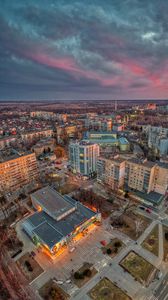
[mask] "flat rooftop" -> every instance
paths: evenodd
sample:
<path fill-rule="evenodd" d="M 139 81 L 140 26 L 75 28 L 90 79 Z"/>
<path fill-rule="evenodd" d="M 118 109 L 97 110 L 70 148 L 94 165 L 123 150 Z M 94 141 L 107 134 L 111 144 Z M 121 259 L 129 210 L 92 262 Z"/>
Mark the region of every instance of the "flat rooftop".
<path fill-rule="evenodd" d="M 139 191 L 135 191 L 134 193 L 139 197 L 155 205 L 159 205 L 163 199 L 164 197 L 165 196 L 156 192 L 152 191 L 151 192 L 147 194 Z"/>
<path fill-rule="evenodd" d="M 93 145 L 93 142 L 97 144 L 110 143 L 108 144 L 113 143 L 118 143 L 118 139 L 116 138 L 110 137 L 112 138 L 108 137 L 102 137 L 98 138 L 89 138 L 84 140 L 84 141 L 89 142 L 91 142 Z"/>
<path fill-rule="evenodd" d="M 124 137 L 120 137 L 119 140 L 120 143 L 123 144 L 129 144 L 128 140 Z"/>
<path fill-rule="evenodd" d="M 33 152 L 29 151 L 22 152 L 16 151 L 13 149 L 10 150 L 12 151 L 5 150 L 7 151 L 1 150 L 0 151 L 0 163 L 7 162 L 5 161 L 10 161 L 16 159 L 32 154 L 33 154 Z"/>
<path fill-rule="evenodd" d="M 132 158 L 127 161 L 130 162 L 141 165 L 145 166 L 149 168 L 152 168 L 155 164 L 156 166 L 156 163 L 151 161 L 143 160 L 136 158 Z"/>
<path fill-rule="evenodd" d="M 75 200 L 68 196 L 65 196 L 65 201 L 73 205 L 76 205 L 77 209 L 73 212 L 62 219 L 58 221 L 49 216 L 46 212 L 42 211 L 34 213 L 33 215 L 27 218 L 23 224 L 23 227 L 26 231 L 26 228 L 30 231 L 36 235 L 50 248 L 51 248 L 62 239 L 71 234 L 75 229 L 76 228 L 83 223 L 96 215 L 96 213 Z"/>
<path fill-rule="evenodd" d="M 75 208 L 75 205 L 65 200 L 65 199 L 63 196 L 53 189 L 51 187 L 47 186 L 39 190 L 32 194 L 31 193 L 31 198 L 36 201 L 38 201 L 39 205 L 43 208 L 42 209 L 46 211 L 54 217 L 56 218 L 74 208 Z"/>

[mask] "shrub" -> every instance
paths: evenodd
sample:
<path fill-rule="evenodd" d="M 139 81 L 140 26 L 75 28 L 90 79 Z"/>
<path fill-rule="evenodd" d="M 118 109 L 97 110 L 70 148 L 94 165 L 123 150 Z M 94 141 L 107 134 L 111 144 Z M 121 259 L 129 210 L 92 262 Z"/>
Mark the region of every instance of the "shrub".
<path fill-rule="evenodd" d="M 92 273 L 90 269 L 85 269 L 83 272 L 83 276 L 85 276 L 90 277 Z"/>
<path fill-rule="evenodd" d="M 30 262 L 26 260 L 25 263 L 25 265 L 28 269 L 31 265 Z"/>
<path fill-rule="evenodd" d="M 118 247 L 117 248 L 121 247 L 121 242 L 120 241 L 116 241 L 114 244 L 114 247 Z"/>
<path fill-rule="evenodd" d="M 168 242 L 168 232 L 166 232 L 165 234 L 165 238 Z"/>
<path fill-rule="evenodd" d="M 84 275 L 78 272 L 75 272 L 74 274 L 74 278 L 77 279 L 83 279 L 84 276 L 82 276 Z"/>
<path fill-rule="evenodd" d="M 112 252 L 112 251 L 109 247 L 106 251 L 106 252 L 109 256 Z"/>

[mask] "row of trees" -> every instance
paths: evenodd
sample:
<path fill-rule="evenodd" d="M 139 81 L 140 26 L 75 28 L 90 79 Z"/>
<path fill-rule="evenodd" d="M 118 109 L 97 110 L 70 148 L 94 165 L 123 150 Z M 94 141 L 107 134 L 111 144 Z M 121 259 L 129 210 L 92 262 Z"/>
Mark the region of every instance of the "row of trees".
<path fill-rule="evenodd" d="M 102 206 L 104 199 L 100 196 L 99 196 L 91 190 L 86 190 L 82 189 L 78 191 L 74 197 L 76 200 L 86 203 L 90 204 L 90 205 L 95 207 L 96 208 L 100 210 L 102 207 Z"/>

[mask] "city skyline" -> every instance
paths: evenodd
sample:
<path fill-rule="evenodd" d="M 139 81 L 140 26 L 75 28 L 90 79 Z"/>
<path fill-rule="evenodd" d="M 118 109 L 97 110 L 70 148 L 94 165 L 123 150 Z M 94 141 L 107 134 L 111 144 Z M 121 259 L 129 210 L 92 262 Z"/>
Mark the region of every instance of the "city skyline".
<path fill-rule="evenodd" d="M 43 1 L 43 8 L 39 1 L 29 1 L 29 5 L 24 1 L 1 1 L 0 23 L 1 27 L 0 38 L 0 72 L 1 76 L 0 85 L 0 100 L 53 100 L 80 100 L 84 99 L 88 100 L 133 99 L 167 99 L 167 67 L 168 57 L 167 46 L 168 42 L 167 27 L 167 14 L 168 4 L 163 1 L 124 1 L 108 1 L 104 2 L 97 0 L 91 2 L 73 1 Z"/>

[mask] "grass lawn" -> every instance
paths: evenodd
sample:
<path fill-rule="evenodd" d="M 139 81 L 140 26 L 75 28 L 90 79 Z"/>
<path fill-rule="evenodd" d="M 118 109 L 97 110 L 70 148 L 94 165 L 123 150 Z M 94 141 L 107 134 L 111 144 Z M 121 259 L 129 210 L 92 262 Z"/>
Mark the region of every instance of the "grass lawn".
<path fill-rule="evenodd" d="M 159 248 L 158 230 L 158 226 L 157 224 L 154 228 L 143 242 L 142 245 L 143 247 L 155 255 L 158 256 Z"/>
<path fill-rule="evenodd" d="M 150 285 L 149 284 L 152 280 L 153 279 L 156 272 L 157 271 L 155 267 L 142 257 L 140 256 L 136 253 L 132 251 L 128 253 L 128 254 L 120 263 L 121 266 L 127 271 L 138 281 L 146 286 Z"/>
<path fill-rule="evenodd" d="M 123 249 L 124 245 L 119 239 L 115 238 L 111 240 L 108 244 L 103 247 L 102 248 L 103 253 L 109 255 L 110 257 L 114 257 Z M 109 254 L 107 253 L 107 249 L 111 249 L 111 253 Z"/>
<path fill-rule="evenodd" d="M 84 271 L 88 269 L 90 269 L 91 273 L 90 276 L 85 276 L 81 279 L 78 279 L 74 278 L 74 275 L 73 278 L 73 282 L 80 288 L 90 280 L 97 272 L 97 270 L 91 265 L 93 264 L 86 263 L 85 262 L 81 268 L 77 270 L 78 273 L 83 274 Z"/>
<path fill-rule="evenodd" d="M 51 279 L 39 289 L 39 293 L 42 298 L 42 299 L 53 300 L 65 300 L 69 299 L 69 295 L 59 286 Z"/>
<path fill-rule="evenodd" d="M 30 257 L 30 255 L 31 254 L 27 253 L 25 254 L 17 260 L 17 264 L 29 282 L 29 283 L 31 282 L 37 277 L 44 271 L 34 258 Z M 30 272 L 25 264 L 26 261 L 29 262 L 32 268 L 32 272 L 31 270 Z"/>
<path fill-rule="evenodd" d="M 168 231 L 168 227 L 164 226 L 163 227 L 163 240 L 164 254 L 164 261 L 166 261 L 167 263 L 168 259 L 168 239 L 167 241 L 165 237 L 165 233 L 167 233 Z"/>
<path fill-rule="evenodd" d="M 101 280 L 89 291 L 88 295 L 94 300 L 131 300 L 131 298 L 127 295 L 119 288 L 115 285 L 107 278 L 106 277 Z"/>

